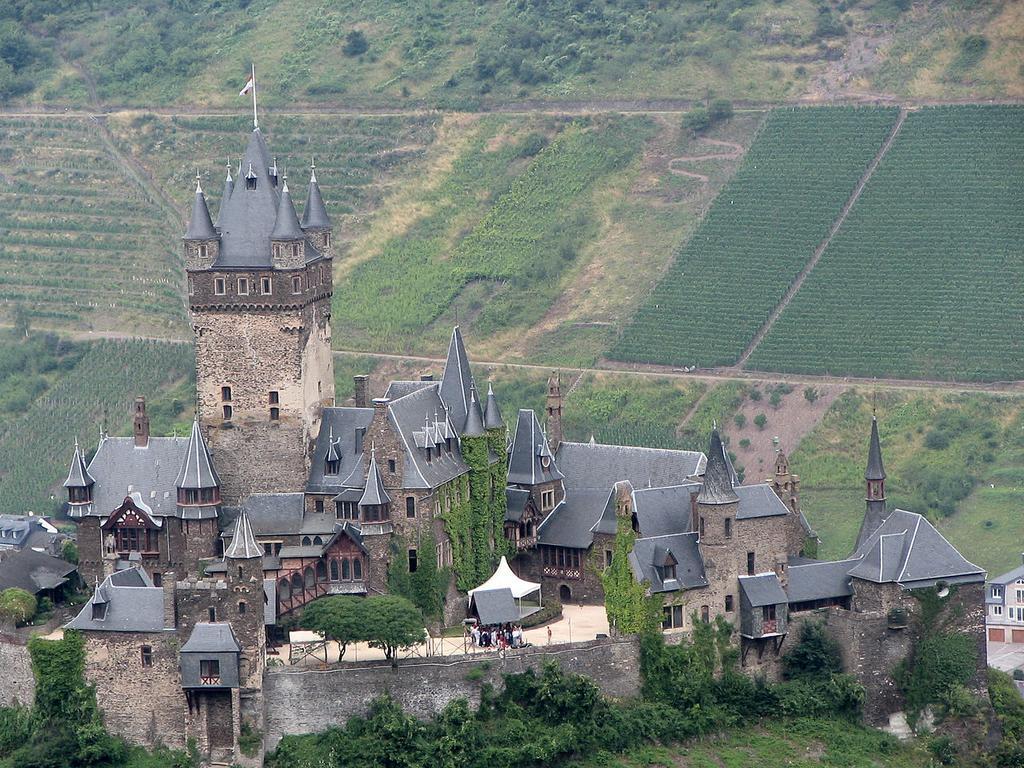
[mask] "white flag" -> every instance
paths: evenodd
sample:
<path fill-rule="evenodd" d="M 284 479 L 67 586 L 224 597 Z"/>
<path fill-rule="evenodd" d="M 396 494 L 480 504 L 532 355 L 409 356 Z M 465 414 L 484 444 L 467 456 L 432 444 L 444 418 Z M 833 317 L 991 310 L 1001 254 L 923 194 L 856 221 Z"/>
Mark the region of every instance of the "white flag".
<path fill-rule="evenodd" d="M 239 95 L 246 95 L 252 92 L 254 88 L 254 78 L 251 74 L 244 87 L 239 93 Z"/>

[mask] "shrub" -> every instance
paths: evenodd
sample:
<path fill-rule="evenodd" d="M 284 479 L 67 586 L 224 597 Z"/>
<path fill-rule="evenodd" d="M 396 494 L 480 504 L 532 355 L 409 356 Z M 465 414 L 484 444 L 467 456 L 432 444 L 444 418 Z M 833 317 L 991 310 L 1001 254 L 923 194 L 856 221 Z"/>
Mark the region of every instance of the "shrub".
<path fill-rule="evenodd" d="M 35 597 L 25 590 L 18 588 L 9 588 L 0 593 L 0 621 L 4 620 L 17 624 L 28 624 L 37 612 L 37 602 Z"/>
<path fill-rule="evenodd" d="M 751 444 L 750 438 L 744 438 L 739 441 L 740 448 L 744 449 L 748 449 Z"/>
<path fill-rule="evenodd" d="M 708 109 L 709 119 L 714 123 L 731 118 L 734 114 L 732 102 L 726 99 L 717 99 L 712 101 Z"/>
<path fill-rule="evenodd" d="M 711 117 L 708 109 L 701 107 L 697 107 L 683 114 L 681 125 L 683 129 L 693 135 L 699 134 L 708 128 L 712 123 Z"/>
<path fill-rule="evenodd" d="M 72 564 L 78 564 L 78 558 L 79 558 L 77 545 L 75 541 L 71 539 L 67 539 L 62 543 L 61 550 L 61 557 L 66 561 Z"/>
<path fill-rule="evenodd" d="M 759 430 L 763 430 L 766 425 L 767 421 L 766 415 L 762 411 L 756 415 L 754 419 L 754 423 Z"/>
<path fill-rule="evenodd" d="M 807 401 L 808 402 L 813 404 L 819 397 L 819 393 L 815 388 L 811 387 L 805 387 L 804 392 L 804 396 Z"/>
<path fill-rule="evenodd" d="M 805 678 L 819 678 L 841 672 L 842 666 L 839 647 L 835 640 L 829 636 L 821 622 L 809 622 L 802 625 L 797 643 L 782 658 L 783 675 L 788 679 Z"/>
<path fill-rule="evenodd" d="M 528 134 L 519 145 L 516 153 L 519 158 L 528 158 L 533 157 L 543 150 L 547 146 L 549 142 L 548 138 L 542 133 L 535 131 Z"/>
<path fill-rule="evenodd" d="M 942 450 L 949 447 L 951 441 L 949 435 L 942 431 L 935 429 L 931 429 L 927 434 L 924 440 L 924 446 L 932 450 Z"/>
<path fill-rule="evenodd" d="M 361 55 L 367 51 L 369 47 L 368 41 L 364 33 L 359 30 L 352 30 L 346 36 L 342 51 L 346 56 L 355 57 Z"/>
<path fill-rule="evenodd" d="M 746 426 L 746 419 L 745 415 L 741 413 L 736 413 L 733 420 L 737 428 L 742 429 Z"/>
<path fill-rule="evenodd" d="M 925 636 L 916 646 L 912 664 L 903 666 L 896 676 L 906 697 L 910 719 L 915 720 L 922 710 L 930 704 L 941 703 L 950 696 L 950 689 L 957 685 L 964 685 L 974 673 L 977 659 L 977 652 L 970 637 L 962 635 L 953 635 L 934 632 Z"/>

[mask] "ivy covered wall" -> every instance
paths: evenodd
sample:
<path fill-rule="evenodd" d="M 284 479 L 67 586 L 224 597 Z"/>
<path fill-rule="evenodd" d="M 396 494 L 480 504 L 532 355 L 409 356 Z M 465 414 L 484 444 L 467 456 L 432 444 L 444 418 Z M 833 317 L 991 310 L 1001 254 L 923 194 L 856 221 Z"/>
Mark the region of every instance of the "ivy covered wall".
<path fill-rule="evenodd" d="M 659 595 L 648 595 L 646 586 L 636 580 L 628 561 L 628 555 L 632 551 L 637 534 L 632 530 L 630 517 L 623 515 L 617 515 L 615 546 L 611 565 L 601 573 L 605 596 L 605 604 L 609 625 L 619 634 L 636 634 L 660 630 L 662 600 Z"/>

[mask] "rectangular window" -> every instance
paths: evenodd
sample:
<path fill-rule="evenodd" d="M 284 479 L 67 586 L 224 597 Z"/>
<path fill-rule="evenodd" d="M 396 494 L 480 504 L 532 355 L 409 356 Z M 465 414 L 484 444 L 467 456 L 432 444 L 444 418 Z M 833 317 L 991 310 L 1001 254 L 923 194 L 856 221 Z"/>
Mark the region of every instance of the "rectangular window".
<path fill-rule="evenodd" d="M 755 552 L 747 552 L 747 575 L 754 575 L 755 571 Z"/>
<path fill-rule="evenodd" d="M 292 279 L 292 290 L 293 294 L 300 294 L 302 291 L 302 280 L 301 276 L 294 276 Z"/>
<path fill-rule="evenodd" d="M 238 278 L 237 289 L 238 295 L 249 295 L 249 282 L 248 278 Z"/>
<path fill-rule="evenodd" d="M 415 501 L 415 497 L 411 496 L 406 496 L 406 512 L 407 518 L 415 518 L 416 514 Z"/>
<path fill-rule="evenodd" d="M 316 499 L 314 503 L 316 513 L 324 513 L 324 501 L 321 499 Z"/>
<path fill-rule="evenodd" d="M 763 619 L 767 621 L 775 620 L 776 616 L 776 605 L 767 605 L 763 607 Z"/>
<path fill-rule="evenodd" d="M 733 603 L 733 595 L 725 595 L 725 612 L 731 612 L 734 610 Z"/>
<path fill-rule="evenodd" d="M 279 391 L 270 391 L 268 397 L 269 403 L 272 405 L 277 405 L 279 402 Z"/>
<path fill-rule="evenodd" d="M 554 490 L 546 490 L 542 492 L 542 511 L 548 511 L 552 509 L 554 505 Z"/>
<path fill-rule="evenodd" d="M 662 626 L 664 630 L 683 627 L 683 608 L 681 605 L 663 606 L 663 617 Z"/>
<path fill-rule="evenodd" d="M 329 232 L 325 232 L 324 235 L 324 244 L 325 248 L 330 248 L 330 243 L 331 233 Z"/>
<path fill-rule="evenodd" d="M 223 416 L 224 420 L 231 420 L 233 413 L 233 409 L 231 405 L 223 405 Z"/>
<path fill-rule="evenodd" d="M 705 534 L 705 519 L 702 515 L 699 519 L 699 539 L 703 539 Z"/>
<path fill-rule="evenodd" d="M 268 543 L 264 543 L 263 546 L 264 554 L 269 556 L 273 554 L 272 544 Z"/>
<path fill-rule="evenodd" d="M 396 472 L 396 459 L 388 459 L 388 471 L 392 473 Z"/>
<path fill-rule="evenodd" d="M 732 538 L 732 519 L 728 517 L 724 519 L 724 534 L 725 538 Z"/>
<path fill-rule="evenodd" d="M 190 296 L 193 296 L 195 291 L 194 288 L 194 280 L 191 276 L 188 279 L 188 292 Z"/>
<path fill-rule="evenodd" d="M 278 407 L 270 407 L 270 421 L 278 421 L 280 417 L 280 412 Z"/>
<path fill-rule="evenodd" d="M 210 622 L 216 622 L 216 609 L 213 605 L 208 608 L 208 616 Z"/>
<path fill-rule="evenodd" d="M 221 391 L 221 397 L 223 402 L 228 402 L 232 400 L 232 388 L 229 386 L 222 386 Z"/>
<path fill-rule="evenodd" d="M 992 586 L 992 598 L 1002 598 L 1002 588 L 999 586 Z"/>
<path fill-rule="evenodd" d="M 162 587 L 162 574 L 158 572 L 154 572 L 152 576 L 153 583 L 155 587 Z"/>
<path fill-rule="evenodd" d="M 153 662 L 152 657 L 152 648 L 148 645 L 143 645 L 141 648 L 141 661 L 142 667 L 147 668 L 152 667 Z"/>
<path fill-rule="evenodd" d="M 208 246 L 205 244 L 200 244 L 198 248 L 200 258 L 205 259 L 208 257 Z"/>
<path fill-rule="evenodd" d="M 267 277 L 262 277 L 260 282 L 261 290 L 262 295 L 271 295 L 272 291 L 272 283 L 271 278 Z"/>
<path fill-rule="evenodd" d="M 219 665 L 219 660 L 200 660 L 200 670 L 201 682 L 205 684 L 217 684 L 220 682 Z"/>
<path fill-rule="evenodd" d="M 1002 606 L 995 605 L 997 606 L 993 606 L 993 615 L 996 616 L 1002 616 L 1003 612 L 1003 610 Z"/>
<path fill-rule="evenodd" d="M 1024 589 L 1015 589 L 1016 597 L 1016 603 L 1024 603 Z"/>
<path fill-rule="evenodd" d="M 224 278 L 215 278 L 214 283 L 214 289 L 215 295 L 226 295 L 226 282 Z"/>
<path fill-rule="evenodd" d="M 417 553 L 416 549 L 408 549 L 408 565 L 410 573 L 415 573 L 417 569 L 418 564 L 417 557 Z"/>

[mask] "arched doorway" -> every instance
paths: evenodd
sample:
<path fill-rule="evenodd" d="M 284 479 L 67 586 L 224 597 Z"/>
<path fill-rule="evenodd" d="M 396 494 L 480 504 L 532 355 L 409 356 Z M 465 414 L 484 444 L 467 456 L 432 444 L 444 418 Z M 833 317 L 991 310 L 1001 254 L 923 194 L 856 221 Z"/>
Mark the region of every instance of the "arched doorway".
<path fill-rule="evenodd" d="M 560 601 L 564 604 L 571 602 L 572 598 L 571 588 L 567 585 L 563 584 L 559 588 L 559 597 Z"/>

